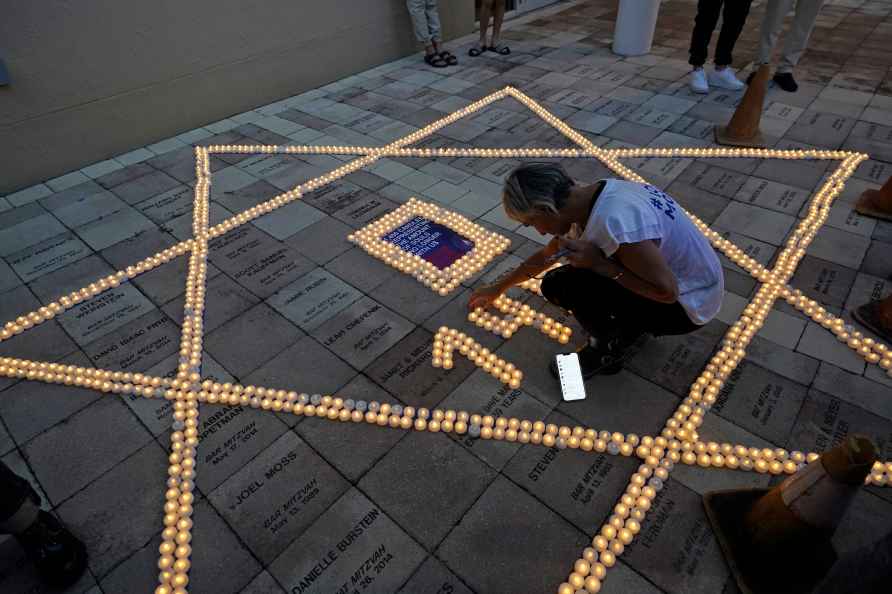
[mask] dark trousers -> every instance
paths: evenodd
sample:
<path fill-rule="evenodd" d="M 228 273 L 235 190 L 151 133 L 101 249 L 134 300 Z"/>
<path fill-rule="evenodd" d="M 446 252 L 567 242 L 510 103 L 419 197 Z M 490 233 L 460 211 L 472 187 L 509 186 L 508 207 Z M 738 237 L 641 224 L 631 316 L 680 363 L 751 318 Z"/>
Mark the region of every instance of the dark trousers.
<path fill-rule="evenodd" d="M 689 63 L 694 66 L 703 66 L 708 56 L 708 45 L 719 18 L 720 12 L 722 12 L 723 21 L 719 37 L 715 49 L 715 65 L 724 66 L 732 64 L 732 51 L 746 21 L 752 0 L 699 0 L 691 42 Z"/>
<path fill-rule="evenodd" d="M 7 466 L 0 460 L 0 523 L 4 522 L 17 513 L 25 501 L 31 494 L 31 487 L 27 480 L 17 475 Z M 0 529 L 0 534 L 5 533 Z"/>
<path fill-rule="evenodd" d="M 563 266 L 546 273 L 541 284 L 542 295 L 550 302 L 566 310 L 570 310 L 583 328 L 591 335 L 607 342 L 617 339 L 624 343 L 629 343 L 646 332 L 655 336 L 685 334 L 700 328 L 690 320 L 682 305 L 677 302 L 669 304 L 653 301 L 630 291 L 611 279 L 599 275 L 592 271 L 570 266 Z"/>

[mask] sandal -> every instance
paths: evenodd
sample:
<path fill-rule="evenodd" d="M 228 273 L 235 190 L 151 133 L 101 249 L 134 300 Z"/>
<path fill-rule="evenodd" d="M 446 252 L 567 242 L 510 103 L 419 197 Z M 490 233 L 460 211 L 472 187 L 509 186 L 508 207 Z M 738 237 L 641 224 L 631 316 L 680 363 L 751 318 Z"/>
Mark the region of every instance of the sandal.
<path fill-rule="evenodd" d="M 427 64 L 435 68 L 444 68 L 448 66 L 448 62 L 442 58 L 440 54 L 435 53 L 431 54 L 425 54 L 424 60 Z"/>
<path fill-rule="evenodd" d="M 469 56 L 474 57 L 478 57 L 480 56 L 489 49 L 485 46 L 476 46 L 471 48 L 470 48 L 468 52 Z"/>
<path fill-rule="evenodd" d="M 444 50 L 439 53 L 440 57 L 446 61 L 448 65 L 453 66 L 458 64 L 457 57 L 447 50 Z"/>
<path fill-rule="evenodd" d="M 509 47 L 500 43 L 499 44 L 492 46 L 487 47 L 488 51 L 494 52 L 504 56 L 510 55 L 511 51 Z"/>

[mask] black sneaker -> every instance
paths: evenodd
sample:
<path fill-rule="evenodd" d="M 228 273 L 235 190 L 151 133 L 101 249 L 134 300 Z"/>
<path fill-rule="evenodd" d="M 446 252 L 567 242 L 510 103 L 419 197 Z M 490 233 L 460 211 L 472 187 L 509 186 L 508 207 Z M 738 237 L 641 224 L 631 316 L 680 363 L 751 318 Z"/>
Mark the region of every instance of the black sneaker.
<path fill-rule="evenodd" d="M 41 579 L 52 586 L 66 587 L 75 583 L 85 571 L 87 558 L 85 546 L 66 529 L 54 516 L 41 509 L 34 523 L 24 532 L 16 536 L 18 541 L 34 564 Z"/>
<path fill-rule="evenodd" d="M 786 73 L 776 73 L 773 77 L 773 81 L 784 91 L 792 93 L 798 91 L 798 86 L 792 74 L 788 72 Z"/>

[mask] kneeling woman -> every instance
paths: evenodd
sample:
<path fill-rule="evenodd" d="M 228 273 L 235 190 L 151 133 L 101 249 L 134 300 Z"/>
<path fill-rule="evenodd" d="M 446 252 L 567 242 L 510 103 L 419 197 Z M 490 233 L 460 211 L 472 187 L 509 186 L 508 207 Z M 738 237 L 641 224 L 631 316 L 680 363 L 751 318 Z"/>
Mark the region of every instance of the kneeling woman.
<path fill-rule="evenodd" d="M 556 256 L 563 256 L 569 264 L 548 272 L 541 281 L 541 292 L 548 301 L 571 312 L 590 336 L 588 343 L 578 352 L 584 377 L 619 372 L 631 346 L 647 333 L 655 336 L 690 333 L 712 319 L 720 309 L 724 289 L 721 265 L 710 243 L 669 195 L 650 185 L 614 179 L 601 180 L 591 185 L 577 185 L 558 164 L 534 163 L 520 166 L 506 177 L 502 202 L 508 216 L 526 226 L 532 226 L 541 234 L 554 236 L 547 245 L 493 285 L 478 288 L 470 297 L 469 308 L 487 307 L 508 288 L 551 267 Z"/>

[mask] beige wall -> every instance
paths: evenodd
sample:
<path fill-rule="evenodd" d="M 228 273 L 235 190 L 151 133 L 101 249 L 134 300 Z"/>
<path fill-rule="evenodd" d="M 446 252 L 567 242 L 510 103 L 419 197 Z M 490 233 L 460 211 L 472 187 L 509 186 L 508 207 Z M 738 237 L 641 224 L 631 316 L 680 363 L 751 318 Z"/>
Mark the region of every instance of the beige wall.
<path fill-rule="evenodd" d="M 223 118 L 316 87 L 410 53 L 416 48 L 404 0 L 5 0 L 0 3 L 0 52 L 10 71 L 12 85 L 0 88 L 0 195 Z M 473 30 L 473 0 L 440 0 L 440 11 L 447 40 Z"/>

